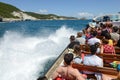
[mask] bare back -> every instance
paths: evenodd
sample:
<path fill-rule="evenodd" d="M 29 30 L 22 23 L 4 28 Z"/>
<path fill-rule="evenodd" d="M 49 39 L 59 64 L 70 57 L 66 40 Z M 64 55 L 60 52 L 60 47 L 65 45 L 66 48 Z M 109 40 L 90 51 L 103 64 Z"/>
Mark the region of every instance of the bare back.
<path fill-rule="evenodd" d="M 56 72 L 58 72 L 54 74 L 58 74 L 57 73 L 60 75 L 65 79 L 68 80 L 86 80 L 82 77 L 81 72 L 80 74 L 78 70 L 71 67 L 72 66 L 65 67 L 61 66 L 63 67 L 59 67 Z"/>

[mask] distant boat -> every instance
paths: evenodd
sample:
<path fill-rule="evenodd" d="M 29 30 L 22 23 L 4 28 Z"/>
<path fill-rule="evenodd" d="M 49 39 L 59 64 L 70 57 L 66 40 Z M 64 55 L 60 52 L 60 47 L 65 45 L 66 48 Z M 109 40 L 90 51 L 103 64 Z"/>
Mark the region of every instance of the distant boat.
<path fill-rule="evenodd" d="M 94 20 L 101 23 L 104 23 L 108 20 L 110 20 L 114 26 L 120 26 L 120 13 L 116 13 L 118 14 L 108 14 L 100 16 L 98 16 L 92 19 Z"/>

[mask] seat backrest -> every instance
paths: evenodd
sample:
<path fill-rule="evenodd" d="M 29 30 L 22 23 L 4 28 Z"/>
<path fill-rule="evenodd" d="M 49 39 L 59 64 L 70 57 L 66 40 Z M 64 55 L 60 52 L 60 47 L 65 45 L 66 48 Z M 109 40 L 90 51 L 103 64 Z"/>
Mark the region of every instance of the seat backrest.
<path fill-rule="evenodd" d="M 101 73 L 105 74 L 112 75 L 116 76 L 118 73 L 116 69 L 105 67 L 104 67 L 90 66 L 81 64 L 77 64 L 73 63 L 72 66 L 74 68 L 76 68 L 81 71 L 89 71 L 97 73 Z"/>

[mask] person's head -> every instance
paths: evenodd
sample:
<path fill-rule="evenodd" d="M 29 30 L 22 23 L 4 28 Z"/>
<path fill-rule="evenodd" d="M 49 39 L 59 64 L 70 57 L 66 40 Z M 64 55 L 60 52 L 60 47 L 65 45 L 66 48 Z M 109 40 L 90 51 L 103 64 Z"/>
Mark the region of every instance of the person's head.
<path fill-rule="evenodd" d="M 104 44 L 108 44 L 110 42 L 106 39 L 103 39 L 102 42 Z"/>
<path fill-rule="evenodd" d="M 95 45 L 97 48 L 100 47 L 100 43 L 98 42 L 96 42 Z"/>
<path fill-rule="evenodd" d="M 118 27 L 116 26 L 113 27 L 113 32 L 117 32 L 118 31 Z"/>
<path fill-rule="evenodd" d="M 105 35 L 105 39 L 111 39 L 111 37 L 110 33 L 106 33 Z"/>
<path fill-rule="evenodd" d="M 107 28 L 106 27 L 106 25 L 102 23 L 100 23 L 100 27 L 103 29 Z"/>
<path fill-rule="evenodd" d="M 64 62 L 68 65 L 70 65 L 73 60 L 73 54 L 72 53 L 68 53 L 64 55 Z"/>
<path fill-rule="evenodd" d="M 97 50 L 97 47 L 94 45 L 91 45 L 90 47 L 90 51 L 93 56 L 96 52 Z"/>
<path fill-rule="evenodd" d="M 79 54 L 81 50 L 80 47 L 80 45 L 75 45 L 74 48 L 74 52 L 75 54 Z"/>
<path fill-rule="evenodd" d="M 97 30 L 96 32 L 95 30 L 91 32 L 91 34 L 93 37 L 97 36 Z"/>
<path fill-rule="evenodd" d="M 77 35 L 77 37 L 82 37 L 82 32 L 78 32 Z"/>
<path fill-rule="evenodd" d="M 70 42 L 73 42 L 75 40 L 75 36 L 73 35 L 71 35 L 70 38 Z"/>

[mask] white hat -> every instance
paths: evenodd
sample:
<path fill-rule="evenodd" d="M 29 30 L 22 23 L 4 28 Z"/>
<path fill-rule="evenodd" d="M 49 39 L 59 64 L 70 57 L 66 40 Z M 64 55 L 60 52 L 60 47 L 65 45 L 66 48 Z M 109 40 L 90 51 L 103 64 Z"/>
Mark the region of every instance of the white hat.
<path fill-rule="evenodd" d="M 90 27 L 95 28 L 95 25 L 97 24 L 90 22 L 89 25 Z"/>

